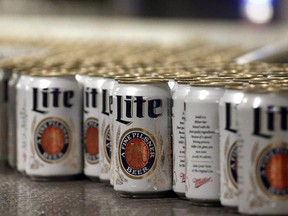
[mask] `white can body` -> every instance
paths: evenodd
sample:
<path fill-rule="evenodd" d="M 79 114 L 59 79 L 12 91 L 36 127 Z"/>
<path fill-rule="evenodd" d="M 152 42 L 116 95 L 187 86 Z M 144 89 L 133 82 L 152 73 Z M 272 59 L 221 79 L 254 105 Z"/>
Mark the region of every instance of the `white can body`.
<path fill-rule="evenodd" d="M 190 84 L 177 84 L 177 88 L 174 91 L 172 97 L 173 101 L 172 114 L 172 123 L 173 131 L 172 129 L 173 134 L 172 139 L 173 137 L 173 191 L 180 196 L 185 197 L 185 179 L 186 181 L 185 172 L 185 120 L 184 105 L 185 99 L 190 89 Z"/>
<path fill-rule="evenodd" d="M 219 155 L 219 120 L 218 115 L 219 99 L 223 96 L 224 90 L 222 87 L 217 87 L 191 86 L 190 91 L 186 98 L 185 123 L 186 147 L 186 187 L 187 189 L 185 194 L 187 199 L 191 199 L 200 204 L 207 205 L 214 205 L 219 203 L 220 196 Z"/>
<path fill-rule="evenodd" d="M 27 101 L 27 97 L 30 83 L 33 81 L 33 77 L 24 74 L 22 75 L 21 75 L 16 85 L 16 122 L 17 126 L 16 139 L 16 144 L 17 170 L 22 173 L 25 172 L 26 166 L 27 155 L 28 141 L 31 134 L 31 130 L 27 128 L 28 120 L 28 112 L 27 105 L 28 105 Z"/>
<path fill-rule="evenodd" d="M 239 205 L 238 209 L 240 213 L 268 215 L 287 215 L 288 211 L 288 183 L 287 179 L 288 173 L 288 136 L 287 129 L 288 93 L 254 93 L 245 93 L 243 100 L 239 107 L 238 111 L 239 133 L 241 140 L 238 147 L 238 157 L 239 163 L 238 170 L 239 182 L 238 180 L 239 194 Z"/>
<path fill-rule="evenodd" d="M 30 177 L 37 178 L 71 177 L 80 174 L 82 170 L 81 122 L 81 115 L 82 105 L 80 88 L 74 76 L 61 76 L 53 77 L 35 76 L 30 84 L 26 97 L 28 113 L 28 118 L 27 129 L 31 132 L 31 136 L 29 136 L 27 154 L 26 172 Z"/>
<path fill-rule="evenodd" d="M 238 90 L 230 89 L 226 89 L 224 94 L 220 101 L 219 106 L 219 118 L 220 140 L 220 175 L 221 179 L 220 192 L 220 199 L 223 206 L 237 207 L 238 203 L 238 198 L 237 175 L 237 162 L 238 164 L 237 155 L 237 144 L 239 137 L 237 133 L 237 107 L 241 102 L 244 95 L 242 91 Z"/>
<path fill-rule="evenodd" d="M 100 90 L 100 111 L 99 120 L 100 134 L 99 138 L 100 154 L 100 179 L 104 181 L 109 181 L 109 185 L 110 183 L 110 173 L 111 151 L 111 141 L 110 120 L 110 96 L 112 92 L 113 86 L 115 81 L 111 78 L 104 78 L 104 80 Z"/>
<path fill-rule="evenodd" d="M 99 141 L 99 128 L 100 104 L 100 99 L 99 90 L 104 81 L 103 77 L 91 76 L 85 78 L 84 85 L 84 104 L 83 102 L 84 110 L 84 122 L 83 120 L 84 128 L 84 170 L 84 174 L 91 178 L 99 178 L 100 174 Z"/>
<path fill-rule="evenodd" d="M 114 125 L 114 129 L 116 133 L 115 144 L 115 155 L 116 153 L 115 162 L 114 188 L 121 196 L 156 196 L 171 191 L 172 187 L 171 140 L 171 96 L 169 87 L 166 82 L 161 82 L 155 83 L 119 83 L 118 87 L 113 98 L 114 109 L 116 114 L 116 120 Z"/>

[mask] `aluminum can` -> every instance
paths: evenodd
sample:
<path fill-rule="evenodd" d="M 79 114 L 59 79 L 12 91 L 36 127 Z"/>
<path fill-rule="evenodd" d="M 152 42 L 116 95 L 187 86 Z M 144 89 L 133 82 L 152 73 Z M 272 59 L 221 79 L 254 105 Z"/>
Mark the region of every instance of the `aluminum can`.
<path fill-rule="evenodd" d="M 238 203 L 238 198 L 237 175 L 237 165 L 238 161 L 237 156 L 237 144 L 239 137 L 237 133 L 238 129 L 237 124 L 237 107 L 241 102 L 244 94 L 242 90 L 230 88 L 234 84 L 230 84 L 230 87 L 226 87 L 224 94 L 219 103 L 219 119 L 220 141 L 220 175 L 221 179 L 220 190 L 220 201 L 223 206 L 233 207 L 237 207 Z"/>
<path fill-rule="evenodd" d="M 22 73 L 16 85 L 16 123 L 17 127 L 16 134 L 16 168 L 18 172 L 24 173 L 26 164 L 27 154 L 28 136 L 30 135 L 31 131 L 27 129 L 28 113 L 26 97 L 28 93 L 29 83 L 31 83 L 33 79 L 29 74 L 26 74 Z"/>
<path fill-rule="evenodd" d="M 191 84 L 190 90 L 185 100 L 186 105 L 185 114 L 185 125 L 186 147 L 186 198 L 192 201 L 194 204 L 199 205 L 212 206 L 221 204 L 219 195 L 220 193 L 219 158 L 219 122 L 218 113 L 219 101 L 224 93 L 224 83 L 197 82 Z"/>
<path fill-rule="evenodd" d="M 100 88 L 104 82 L 104 78 L 97 75 L 91 74 L 85 77 L 83 82 L 84 86 L 84 104 L 83 102 L 84 107 L 83 111 L 84 111 L 84 167 L 84 174 L 93 180 L 98 180 L 100 176 L 99 139 L 100 132 L 99 125 L 99 118 L 101 109 L 100 104 Z"/>
<path fill-rule="evenodd" d="M 177 86 L 173 92 L 172 95 L 173 104 L 172 109 L 172 131 L 173 137 L 172 135 L 173 141 L 173 191 L 179 195 L 180 197 L 185 198 L 185 182 L 186 178 L 185 171 L 185 140 L 185 123 L 184 102 L 186 97 L 190 90 L 190 81 L 178 81 L 176 85 Z"/>
<path fill-rule="evenodd" d="M 114 79 L 115 81 L 112 89 L 111 94 L 109 97 L 110 108 L 110 112 L 109 116 L 110 124 L 111 149 L 111 153 L 110 170 L 110 185 L 113 186 L 114 186 L 114 178 L 116 170 L 115 163 L 115 162 L 117 155 L 115 154 L 116 142 L 117 132 L 115 129 L 115 125 L 117 124 L 116 117 L 116 112 L 117 108 L 116 106 L 116 102 L 113 98 L 117 97 L 116 96 L 116 92 L 118 89 L 118 85 L 119 85 L 117 81 L 125 79 L 126 80 L 133 80 L 140 76 L 128 75 L 124 75 L 120 74 L 119 76 L 115 76 Z"/>
<path fill-rule="evenodd" d="M 8 83 L 8 99 L 9 97 L 8 104 L 8 110 L 7 108 L 8 116 L 8 135 L 7 139 L 8 151 L 8 163 L 11 168 L 16 168 L 16 128 L 17 130 L 16 121 L 16 85 L 18 80 L 20 76 L 19 72 L 15 71 L 14 71 L 11 76 Z"/>
<path fill-rule="evenodd" d="M 36 180 L 67 179 L 74 178 L 82 172 L 81 124 L 82 114 L 81 88 L 76 80 L 74 75 L 62 74 L 56 72 L 40 75 L 35 75 L 30 85 L 26 96 L 28 112 L 28 128 L 31 132 L 27 152 L 27 156 L 26 171 L 27 175 Z"/>
<path fill-rule="evenodd" d="M 239 135 L 241 139 L 238 146 L 238 170 L 239 204 L 238 209 L 240 213 L 250 214 L 273 215 L 287 215 L 288 211 L 288 138 L 287 130 L 288 94 L 288 89 L 271 88 L 271 87 L 263 89 L 260 87 L 245 92 L 242 102 L 239 106 L 238 111 Z"/>
<path fill-rule="evenodd" d="M 104 79 L 103 83 L 100 88 L 100 110 L 99 120 L 100 132 L 99 140 L 100 152 L 100 180 L 105 182 L 109 182 L 109 186 L 110 184 L 110 173 L 111 151 L 111 137 L 110 124 L 110 120 L 109 116 L 111 111 L 110 110 L 111 106 L 110 105 L 110 98 L 115 80 L 111 77 L 104 77 Z"/>
<path fill-rule="evenodd" d="M 171 95 L 167 80 L 151 79 L 139 79 L 134 81 L 118 81 L 118 87 L 113 98 L 113 105 L 116 109 L 116 120 L 114 126 L 114 130 L 116 130 L 115 147 L 116 159 L 115 157 L 114 189 L 121 197 L 159 197 L 169 195 L 172 189 L 172 160 L 171 155 L 172 151 L 171 144 Z"/>

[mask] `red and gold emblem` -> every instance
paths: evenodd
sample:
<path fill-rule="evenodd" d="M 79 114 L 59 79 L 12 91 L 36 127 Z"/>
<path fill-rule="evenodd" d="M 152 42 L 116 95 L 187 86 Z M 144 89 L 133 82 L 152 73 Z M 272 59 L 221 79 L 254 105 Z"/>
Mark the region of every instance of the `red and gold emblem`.
<path fill-rule="evenodd" d="M 52 163 L 60 161 L 65 158 L 68 154 L 71 145 L 70 130 L 67 124 L 61 119 L 52 117 L 45 119 L 41 122 L 39 124 L 35 131 L 35 143 L 36 151 L 41 159 L 48 163 Z"/>
<path fill-rule="evenodd" d="M 274 143 L 265 148 L 260 155 L 258 159 L 256 168 L 257 178 L 261 188 L 264 193 L 276 200 L 281 199 L 288 199 L 288 143 Z"/>
<path fill-rule="evenodd" d="M 90 163 L 98 163 L 99 161 L 99 129 L 98 120 L 95 118 L 90 118 L 85 121 L 85 149 L 86 155 L 85 153 L 86 160 Z"/>
<path fill-rule="evenodd" d="M 121 164 L 121 167 L 125 174 L 130 177 L 135 179 L 139 179 L 152 173 L 156 166 L 157 160 L 156 161 L 157 155 L 157 147 L 156 142 L 154 136 L 150 134 L 150 133 L 139 128 L 134 128 L 125 132 L 121 138 L 119 148 L 119 160 Z"/>

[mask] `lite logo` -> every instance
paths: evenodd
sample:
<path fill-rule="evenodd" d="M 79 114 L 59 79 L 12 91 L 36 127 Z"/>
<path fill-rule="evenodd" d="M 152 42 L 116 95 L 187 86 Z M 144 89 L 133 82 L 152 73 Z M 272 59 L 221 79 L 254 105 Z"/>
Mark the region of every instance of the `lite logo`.
<path fill-rule="evenodd" d="M 109 116 L 110 113 L 112 113 L 112 111 L 110 111 L 110 98 L 109 93 L 107 89 L 102 89 L 102 109 L 101 113 L 105 115 Z"/>
<path fill-rule="evenodd" d="M 276 129 L 280 129 L 282 131 L 287 131 L 288 126 L 287 123 L 288 123 L 287 114 L 288 114 L 287 107 L 278 107 L 271 105 L 266 108 L 265 109 L 260 107 L 258 107 L 253 109 L 253 122 L 254 120 L 253 129 L 253 135 L 268 139 L 272 138 L 272 135 L 268 133 L 272 132 Z"/>
<path fill-rule="evenodd" d="M 130 119 L 137 118 L 143 118 L 147 115 L 151 118 L 156 118 L 162 115 L 162 100 L 160 99 L 152 99 L 148 100 L 146 99 L 142 96 L 132 96 L 128 95 L 124 97 L 119 95 L 116 95 L 117 110 L 116 121 L 126 125 L 133 123 L 134 122 Z"/>
<path fill-rule="evenodd" d="M 89 108 L 97 108 L 98 104 L 97 103 L 98 95 L 97 97 L 98 93 L 97 89 L 93 88 L 86 87 L 85 89 L 84 96 L 84 106 L 86 109 Z M 88 111 L 84 109 L 84 113 L 85 112 L 87 113 Z"/>
<path fill-rule="evenodd" d="M 62 91 L 58 88 L 42 88 L 44 89 L 33 88 L 32 91 L 33 104 L 32 111 L 43 114 L 48 113 L 50 107 L 56 108 L 61 107 L 71 108 L 73 105 L 72 100 L 74 97 L 74 91 L 70 90 L 64 91 Z"/>

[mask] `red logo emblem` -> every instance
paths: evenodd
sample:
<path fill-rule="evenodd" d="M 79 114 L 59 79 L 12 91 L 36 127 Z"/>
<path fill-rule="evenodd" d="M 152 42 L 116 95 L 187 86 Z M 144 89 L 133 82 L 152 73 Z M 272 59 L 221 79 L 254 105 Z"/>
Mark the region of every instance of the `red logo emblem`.
<path fill-rule="evenodd" d="M 89 163 L 98 163 L 99 161 L 99 135 L 98 120 L 95 118 L 88 118 L 85 122 L 85 150 L 86 152 L 85 156 L 86 158 Z"/>
<path fill-rule="evenodd" d="M 52 118 L 48 118 L 39 123 L 38 127 L 36 128 L 35 135 L 35 144 L 36 150 L 38 154 L 44 161 L 52 163 L 64 158 L 67 154 L 70 146 L 70 131 L 68 125 L 62 120 L 58 118 Z"/>
<path fill-rule="evenodd" d="M 199 188 L 204 185 L 210 182 L 211 182 L 211 177 L 207 178 L 206 177 L 204 178 L 193 178 L 193 180 L 192 180 L 194 184 L 194 188 Z"/>
<path fill-rule="evenodd" d="M 154 137 L 146 131 L 143 131 L 143 129 L 136 128 L 127 131 L 122 137 L 120 142 L 119 149 L 119 157 L 121 164 L 122 169 L 126 174 L 132 178 L 141 178 L 145 175 L 152 172 L 154 170 L 156 161 L 156 142 Z"/>

